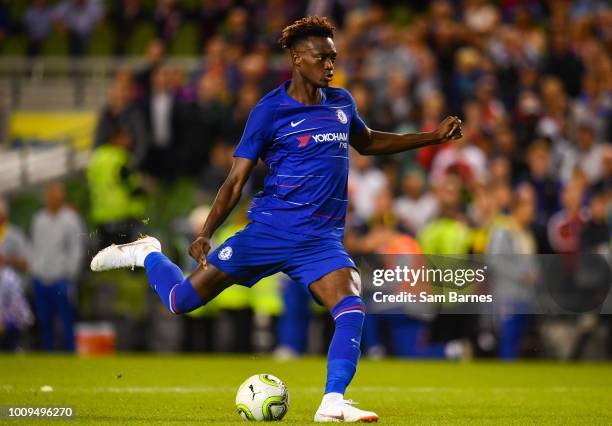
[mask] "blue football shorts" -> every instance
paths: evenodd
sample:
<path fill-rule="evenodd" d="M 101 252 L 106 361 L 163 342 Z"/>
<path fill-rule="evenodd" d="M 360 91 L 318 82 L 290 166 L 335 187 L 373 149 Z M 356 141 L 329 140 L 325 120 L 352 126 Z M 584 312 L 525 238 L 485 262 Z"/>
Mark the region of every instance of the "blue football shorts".
<path fill-rule="evenodd" d="M 250 287 L 266 276 L 272 275 L 278 272 L 283 272 L 307 290 L 310 284 L 333 271 L 347 267 L 357 270 L 355 263 L 348 254 L 341 240 L 286 232 L 262 223 L 252 221 L 245 228 L 229 238 L 206 257 L 208 262 L 227 274 L 240 280 L 238 284 Z"/>

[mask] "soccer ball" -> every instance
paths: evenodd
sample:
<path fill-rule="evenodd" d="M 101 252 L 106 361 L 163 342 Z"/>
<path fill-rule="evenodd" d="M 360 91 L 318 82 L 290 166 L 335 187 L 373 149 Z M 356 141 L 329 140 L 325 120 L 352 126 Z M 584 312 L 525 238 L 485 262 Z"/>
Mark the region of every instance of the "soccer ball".
<path fill-rule="evenodd" d="M 236 407 L 239 414 L 244 420 L 255 421 L 275 421 L 280 420 L 284 417 L 288 410 L 289 404 L 289 394 L 285 385 L 281 380 L 274 376 L 269 374 L 258 374 L 250 377 L 241 384 L 236 395 Z"/>

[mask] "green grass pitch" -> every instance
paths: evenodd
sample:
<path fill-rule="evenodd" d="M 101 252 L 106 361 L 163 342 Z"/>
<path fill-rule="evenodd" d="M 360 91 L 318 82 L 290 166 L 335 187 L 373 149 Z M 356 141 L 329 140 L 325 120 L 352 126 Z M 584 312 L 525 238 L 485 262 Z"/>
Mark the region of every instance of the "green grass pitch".
<path fill-rule="evenodd" d="M 280 363 L 268 357 L 139 355 L 121 355 L 105 358 L 82 358 L 65 356 L 23 355 L 0 355 L 0 405 L 27 406 L 68 405 L 76 409 L 76 423 L 165 425 L 209 422 L 219 424 L 245 424 L 235 412 L 234 397 L 239 384 L 247 377 L 256 373 L 272 373 L 286 382 L 291 396 L 291 406 L 283 423 L 300 424 L 310 422 L 321 397 L 325 373 L 325 360 L 319 357 Z M 488 424 L 492 423 L 521 424 L 612 424 L 612 364 L 574 364 L 531 362 L 510 363 L 488 362 L 460 363 L 386 360 L 381 362 L 363 361 L 346 397 L 359 401 L 364 409 L 377 411 L 383 424 Z M 17 420 L 8 422 L 0 419 L 0 424 L 41 424 L 49 422 Z M 53 387 L 53 392 L 41 392 L 40 388 L 46 385 Z"/>

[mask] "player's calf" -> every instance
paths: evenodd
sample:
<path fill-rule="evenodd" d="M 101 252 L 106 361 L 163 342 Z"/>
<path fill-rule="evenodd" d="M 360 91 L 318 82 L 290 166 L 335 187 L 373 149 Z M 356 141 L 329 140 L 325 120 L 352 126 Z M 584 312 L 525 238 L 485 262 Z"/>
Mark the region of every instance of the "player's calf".
<path fill-rule="evenodd" d="M 181 314 L 191 312 L 206 303 L 194 289 L 189 277 L 185 278 L 181 269 L 160 252 L 153 252 L 148 255 L 144 261 L 144 265 L 150 284 L 160 298 L 162 302 L 171 313 L 176 314 Z"/>
<path fill-rule="evenodd" d="M 346 388 L 351 381 L 355 373 L 360 354 L 360 346 L 364 315 L 365 308 L 362 299 L 358 296 L 348 296 L 342 300 L 332 309 L 331 314 L 335 322 L 335 331 L 328 352 L 328 362 L 327 381 L 325 391 L 326 396 L 331 393 L 339 395 L 344 395 Z"/>

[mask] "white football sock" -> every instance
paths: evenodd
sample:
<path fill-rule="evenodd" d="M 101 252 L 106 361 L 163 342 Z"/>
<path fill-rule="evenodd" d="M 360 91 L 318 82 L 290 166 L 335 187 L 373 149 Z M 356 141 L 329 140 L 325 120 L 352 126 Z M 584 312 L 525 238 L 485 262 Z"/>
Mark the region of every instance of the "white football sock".
<path fill-rule="evenodd" d="M 344 399 L 344 395 L 340 393 L 335 392 L 331 392 L 324 395 L 322 402 L 322 405 L 325 405 L 341 401 Z"/>

